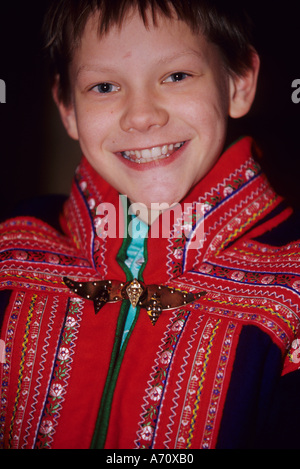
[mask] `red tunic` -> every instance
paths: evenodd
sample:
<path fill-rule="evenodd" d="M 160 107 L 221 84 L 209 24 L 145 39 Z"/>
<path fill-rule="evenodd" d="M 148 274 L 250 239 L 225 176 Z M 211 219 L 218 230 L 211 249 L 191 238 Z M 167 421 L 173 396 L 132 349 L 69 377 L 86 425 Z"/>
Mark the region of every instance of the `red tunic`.
<path fill-rule="evenodd" d="M 253 144 L 251 138 L 244 138 L 228 149 L 209 173 L 182 201 L 182 217 L 190 222 L 190 228 L 200 241 L 197 249 L 182 233 L 180 220 L 176 220 L 169 237 L 155 237 L 156 224 L 151 227 L 145 246 L 146 258 L 140 277 L 145 284 L 165 284 L 190 292 L 206 290 L 206 295 L 188 305 L 163 312 L 154 327 L 145 310 L 141 308 L 120 351 L 120 340 L 128 307 L 127 301 L 106 304 L 96 316 L 92 302 L 72 293 L 63 282 L 64 276 L 81 281 L 106 279 L 129 280 L 128 269 L 124 268 L 125 236 L 99 238 L 100 217 L 97 208 L 101 203 L 112 204 L 117 208 L 117 233 L 123 233 L 123 215 L 119 208 L 119 195 L 83 160 L 76 173 L 70 197 L 65 205 L 61 219 L 63 235 L 38 219 L 22 217 L 10 220 L 0 226 L 1 291 L 8 292 L 1 336 L 5 349 L 5 363 L 1 363 L 0 376 L 1 407 L 0 411 L 1 439 L 4 448 L 124 448 L 185 449 L 244 446 L 246 437 L 239 442 L 240 429 L 232 430 L 229 443 L 226 434 L 229 427 L 251 428 L 251 434 L 259 434 L 268 418 L 262 390 L 268 388 L 268 396 L 274 394 L 276 378 L 298 368 L 298 346 L 296 340 L 299 329 L 300 253 L 298 242 L 273 247 L 256 239 L 282 222 L 292 213 L 290 209 L 281 210 L 282 200 L 273 190 L 251 155 Z M 243 373 L 252 381 L 238 403 L 236 388 L 246 386 Z M 202 217 L 195 217 L 192 212 L 183 212 L 202 203 Z M 260 353 L 257 365 L 250 344 L 253 339 L 255 353 Z M 269 380 L 270 369 L 275 370 Z"/>

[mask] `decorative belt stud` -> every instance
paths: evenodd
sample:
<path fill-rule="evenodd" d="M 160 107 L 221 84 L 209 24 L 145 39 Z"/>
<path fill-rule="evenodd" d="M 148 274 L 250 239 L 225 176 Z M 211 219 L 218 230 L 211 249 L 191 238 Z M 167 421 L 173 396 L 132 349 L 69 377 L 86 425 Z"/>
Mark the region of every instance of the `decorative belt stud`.
<path fill-rule="evenodd" d="M 95 313 L 97 314 L 106 303 L 116 302 L 128 299 L 133 307 L 138 307 L 145 308 L 150 318 L 152 325 L 156 325 L 155 324 L 163 310 L 173 309 L 185 305 L 194 301 L 205 295 L 205 290 L 194 294 L 176 289 L 172 287 L 161 285 L 146 285 L 136 279 L 129 282 L 123 283 L 116 280 L 109 280 L 85 282 L 76 282 L 64 276 L 64 282 L 72 292 L 84 298 L 94 302 Z"/>

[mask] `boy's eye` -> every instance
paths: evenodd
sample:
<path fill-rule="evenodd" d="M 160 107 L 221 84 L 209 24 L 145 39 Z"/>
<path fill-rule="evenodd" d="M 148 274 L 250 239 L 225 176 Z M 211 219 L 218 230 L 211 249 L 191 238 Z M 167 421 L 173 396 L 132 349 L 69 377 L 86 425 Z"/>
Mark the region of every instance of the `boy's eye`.
<path fill-rule="evenodd" d="M 177 82 L 181 81 L 185 79 L 189 76 L 187 73 L 181 72 L 177 72 L 172 74 L 169 77 L 163 81 L 168 82 Z"/>
<path fill-rule="evenodd" d="M 118 88 L 117 86 L 110 83 L 104 82 L 97 85 L 93 88 L 96 92 L 103 94 L 110 93 L 118 90 Z"/>

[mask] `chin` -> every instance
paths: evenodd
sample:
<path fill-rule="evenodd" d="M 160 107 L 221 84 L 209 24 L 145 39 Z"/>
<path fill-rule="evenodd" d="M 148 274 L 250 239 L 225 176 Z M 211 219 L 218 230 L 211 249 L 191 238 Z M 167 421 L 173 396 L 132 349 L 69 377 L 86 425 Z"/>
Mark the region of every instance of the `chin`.
<path fill-rule="evenodd" d="M 139 199 L 135 199 L 134 198 L 134 203 L 139 204 L 141 204 L 149 209 L 154 209 L 154 210 L 158 209 L 159 206 L 161 210 L 162 210 L 166 209 L 178 203 L 178 201 L 173 199 L 165 198 L 151 198 L 151 200 L 143 198 Z M 133 199 L 129 198 L 133 203 Z"/>
<path fill-rule="evenodd" d="M 171 206 L 179 202 L 185 196 L 177 193 L 168 193 L 165 191 L 158 190 L 156 191 L 150 191 L 149 195 L 144 192 L 140 192 L 140 198 L 139 195 L 133 197 L 129 197 L 129 199 L 136 202 L 136 203 L 140 203 L 144 205 L 151 210 L 153 204 L 159 205 L 162 204 L 166 204 L 167 206 Z"/>

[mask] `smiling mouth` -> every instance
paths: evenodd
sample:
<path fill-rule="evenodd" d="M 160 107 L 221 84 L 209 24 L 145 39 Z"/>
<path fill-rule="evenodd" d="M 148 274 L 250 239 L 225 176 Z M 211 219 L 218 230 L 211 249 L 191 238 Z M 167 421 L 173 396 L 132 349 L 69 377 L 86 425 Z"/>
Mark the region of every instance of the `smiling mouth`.
<path fill-rule="evenodd" d="M 181 142 L 172 144 L 143 149 L 144 150 L 132 150 L 120 152 L 125 159 L 135 163 L 142 164 L 152 162 L 158 160 L 169 158 L 169 157 L 183 146 L 185 142 Z"/>

